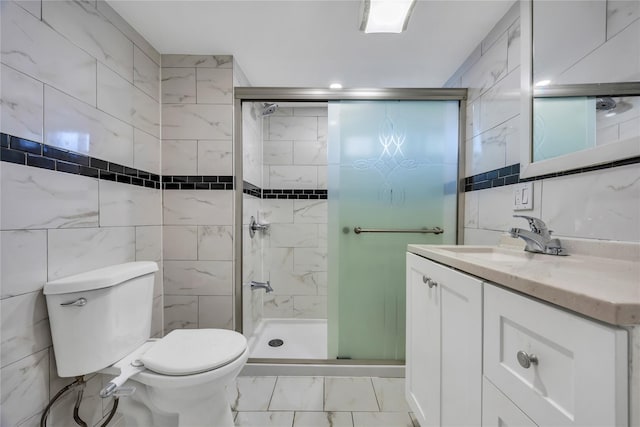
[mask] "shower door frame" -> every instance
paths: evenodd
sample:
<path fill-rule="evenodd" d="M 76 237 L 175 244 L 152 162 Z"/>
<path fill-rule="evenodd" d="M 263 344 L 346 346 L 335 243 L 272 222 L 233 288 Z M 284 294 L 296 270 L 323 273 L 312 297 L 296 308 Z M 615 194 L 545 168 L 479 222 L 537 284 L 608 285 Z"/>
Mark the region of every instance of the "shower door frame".
<path fill-rule="evenodd" d="M 349 101 L 459 101 L 457 207 L 456 244 L 463 243 L 464 223 L 464 194 L 465 160 L 466 103 L 468 90 L 464 88 L 401 88 L 355 89 L 301 88 L 278 87 L 234 87 L 234 109 L 233 148 L 235 187 L 234 203 L 233 248 L 234 267 L 233 272 L 233 309 L 234 329 L 242 334 L 243 324 L 243 297 L 242 288 L 243 268 L 242 264 L 243 248 L 242 243 L 243 221 L 243 169 L 242 102 L 312 102 Z M 403 365 L 405 361 L 387 360 L 329 359 L 271 359 L 251 358 L 248 362 L 255 363 L 287 364 L 388 365 Z"/>

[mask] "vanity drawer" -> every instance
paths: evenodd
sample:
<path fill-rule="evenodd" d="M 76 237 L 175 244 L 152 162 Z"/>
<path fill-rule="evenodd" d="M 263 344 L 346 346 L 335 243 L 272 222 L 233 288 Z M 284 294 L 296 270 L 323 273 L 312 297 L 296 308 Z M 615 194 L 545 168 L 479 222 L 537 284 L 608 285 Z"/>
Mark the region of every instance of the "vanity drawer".
<path fill-rule="evenodd" d="M 504 426 L 515 427 L 539 427 L 528 417 L 487 379 L 483 377 L 482 421 L 482 427 L 500 427 Z"/>
<path fill-rule="evenodd" d="M 627 334 L 625 330 L 607 326 L 489 284 L 485 284 L 484 295 L 484 374 L 538 425 L 569 426 L 600 426 L 627 425 L 628 420 L 627 399 Z M 523 352 L 519 361 L 518 352 Z"/>

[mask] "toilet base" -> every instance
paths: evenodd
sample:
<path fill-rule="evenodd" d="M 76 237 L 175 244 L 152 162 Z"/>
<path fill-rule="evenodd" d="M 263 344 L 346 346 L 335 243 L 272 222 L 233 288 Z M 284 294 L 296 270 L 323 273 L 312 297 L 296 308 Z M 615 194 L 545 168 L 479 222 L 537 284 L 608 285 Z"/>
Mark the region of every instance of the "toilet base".
<path fill-rule="evenodd" d="M 130 385 L 136 386 L 136 391 L 132 396 L 121 398 L 117 412 L 123 416 L 123 427 L 146 427 L 150 426 L 159 427 L 233 427 L 234 423 L 231 408 L 227 401 L 224 387 L 209 391 L 206 399 L 189 399 L 189 396 L 185 396 L 184 390 L 177 389 L 171 390 L 163 390 L 161 394 L 155 392 L 154 388 L 141 384 L 132 382 Z"/>

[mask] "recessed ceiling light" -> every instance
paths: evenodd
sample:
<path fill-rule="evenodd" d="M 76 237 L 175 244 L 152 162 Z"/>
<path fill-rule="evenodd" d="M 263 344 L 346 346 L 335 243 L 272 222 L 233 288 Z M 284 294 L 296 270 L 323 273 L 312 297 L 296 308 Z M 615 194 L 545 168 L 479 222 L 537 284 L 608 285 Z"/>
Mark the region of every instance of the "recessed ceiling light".
<path fill-rule="evenodd" d="M 331 83 L 329 87 L 331 89 L 341 89 L 343 88 L 342 84 L 338 83 Z"/>
<path fill-rule="evenodd" d="M 551 83 L 551 80 L 547 79 L 543 80 L 541 80 L 536 83 L 535 84 L 536 87 L 540 87 L 547 86 Z"/>
<path fill-rule="evenodd" d="M 400 33 L 406 30 L 410 15 L 415 4 L 415 0 L 364 0 L 364 4 L 362 20 L 360 30 L 366 33 Z"/>

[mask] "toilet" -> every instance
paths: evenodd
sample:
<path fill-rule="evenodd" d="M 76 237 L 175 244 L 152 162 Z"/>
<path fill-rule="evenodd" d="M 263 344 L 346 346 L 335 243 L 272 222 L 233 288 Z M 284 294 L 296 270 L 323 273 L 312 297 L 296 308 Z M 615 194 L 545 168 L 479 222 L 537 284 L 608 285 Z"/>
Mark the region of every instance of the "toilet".
<path fill-rule="evenodd" d="M 161 339 L 150 339 L 154 276 L 158 268 L 155 262 L 130 262 L 91 271 L 46 283 L 43 291 L 46 297 L 58 375 L 62 377 L 75 377 L 97 372 L 114 377 L 103 390 L 120 397 L 118 411 L 123 417 L 125 426 L 233 426 L 231 409 L 225 395 L 225 387 L 233 382 L 248 359 L 247 341 L 244 336 L 234 331 L 219 329 L 194 329 L 174 330 Z"/>

